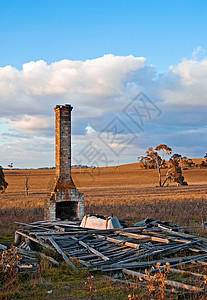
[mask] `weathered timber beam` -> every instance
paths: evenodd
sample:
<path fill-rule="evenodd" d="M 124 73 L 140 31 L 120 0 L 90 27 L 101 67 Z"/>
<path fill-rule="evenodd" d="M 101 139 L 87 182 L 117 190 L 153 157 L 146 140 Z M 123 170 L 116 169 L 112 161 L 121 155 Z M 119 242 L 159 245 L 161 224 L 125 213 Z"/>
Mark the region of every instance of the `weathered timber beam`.
<path fill-rule="evenodd" d="M 110 229 L 95 229 L 87 228 L 89 229 L 84 228 L 83 230 L 76 230 L 69 232 L 70 231 L 62 232 L 56 232 L 52 234 L 55 235 L 71 235 L 88 234 L 108 234 L 113 233 L 118 230 L 116 229 L 118 228 Z M 118 231 L 123 232 L 134 229 L 135 228 L 129 227 L 131 228 L 119 228 Z M 48 232 L 41 232 L 43 233 L 38 232 L 34 232 L 34 234 L 39 235 L 50 235 L 50 233 Z M 81 228 L 80 226 L 79 229 Z M 135 229 L 136 231 L 136 228 Z M 141 229 L 140 230 L 141 232 Z"/>
<path fill-rule="evenodd" d="M 105 278 L 109 279 L 114 282 L 116 282 L 123 283 L 127 285 L 130 285 L 130 287 L 134 287 L 138 288 L 136 287 L 141 286 L 143 288 L 147 289 L 147 286 L 144 284 L 137 283 L 126 280 L 117 279 L 109 276 L 103 275 L 101 275 Z M 169 289 L 163 289 L 167 292 L 174 293 L 172 294 L 177 294 L 180 292 L 178 291 L 177 291 Z"/>
<path fill-rule="evenodd" d="M 201 278 L 206 278 L 206 275 L 201 274 L 188 271 L 184 270 L 177 269 L 171 268 L 170 267 L 170 272 L 178 274 L 183 274 L 190 275 Z"/>
<path fill-rule="evenodd" d="M 53 258 L 44 254 L 45 253 L 39 252 L 38 251 L 38 255 L 42 257 L 43 258 L 47 259 L 48 260 L 54 265 L 59 266 L 60 265 L 58 261 L 57 261 Z"/>
<path fill-rule="evenodd" d="M 131 238 L 138 239 L 138 240 L 147 241 L 151 240 L 150 236 L 148 235 L 143 235 L 127 232 L 123 232 L 119 230 L 118 230 L 113 233 L 124 236 Z"/>
<path fill-rule="evenodd" d="M 34 242 L 39 244 L 44 247 L 49 249 L 53 249 L 51 246 L 41 241 L 40 240 L 30 236 L 31 235 L 28 235 L 18 230 L 17 229 L 16 233 L 21 235 L 29 239 Z"/>
<path fill-rule="evenodd" d="M 179 282 L 168 280 L 165 279 L 164 282 L 167 283 L 165 284 L 176 288 L 180 288 L 192 291 L 193 292 L 203 292 L 203 289 L 201 288 L 190 285 L 184 284 Z M 149 280 L 153 279 L 153 276 L 142 274 L 144 273 L 136 272 L 127 269 L 123 269 L 123 273 L 127 274 L 128 275 L 134 276 L 138 278 L 142 278 L 146 280 L 147 281 L 151 281 Z"/>
<path fill-rule="evenodd" d="M 110 265 L 107 265 L 103 266 L 102 271 L 107 271 L 120 270 L 124 268 L 137 269 L 141 268 L 145 268 L 149 267 L 156 266 L 157 263 L 164 264 L 168 263 L 167 262 L 171 264 L 171 263 L 175 263 L 189 260 L 189 258 L 192 258 L 192 256 L 190 257 L 183 257 L 169 258 L 157 260 L 142 262 L 135 262 L 119 264 L 115 263 Z"/>
<path fill-rule="evenodd" d="M 51 230 L 47 228 L 42 226 L 29 224 L 20 222 L 15 222 L 15 224 L 22 225 L 26 227 L 37 228 L 44 230 Z"/>
<path fill-rule="evenodd" d="M 62 255 L 63 258 L 73 269 L 77 271 L 77 269 L 74 265 L 69 259 L 59 246 L 52 237 L 49 237 L 48 239 L 50 242 L 60 255 Z"/>
<path fill-rule="evenodd" d="M 97 256 L 101 258 L 105 261 L 109 261 L 109 257 L 106 256 L 101 253 L 95 249 L 91 247 L 82 241 L 79 241 L 79 244 L 86 248 L 91 252 Z"/>
<path fill-rule="evenodd" d="M 136 234 L 127 232 L 116 231 L 115 234 L 117 234 L 125 236 L 136 239 L 144 241 L 148 241 L 148 240 L 160 242 L 165 243 L 169 243 L 169 240 L 165 238 L 158 237 L 149 235 Z"/>
<path fill-rule="evenodd" d="M 135 243 L 129 242 L 122 239 L 108 237 L 100 236 L 101 237 L 105 238 L 107 241 L 117 244 L 121 246 L 123 246 L 123 245 L 127 247 L 138 249 L 140 248 L 140 245 Z"/>

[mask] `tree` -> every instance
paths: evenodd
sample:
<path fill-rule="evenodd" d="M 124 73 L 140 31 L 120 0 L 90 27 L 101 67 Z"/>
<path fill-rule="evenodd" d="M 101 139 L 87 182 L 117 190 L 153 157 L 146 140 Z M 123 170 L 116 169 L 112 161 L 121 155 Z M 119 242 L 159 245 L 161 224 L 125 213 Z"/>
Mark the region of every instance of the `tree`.
<path fill-rule="evenodd" d="M 195 167 L 196 167 L 196 165 L 193 161 L 192 159 L 187 159 L 187 163 L 190 168 Z"/>
<path fill-rule="evenodd" d="M 159 145 L 154 149 L 159 152 L 157 152 L 157 153 L 161 152 L 161 157 L 157 154 L 157 166 L 159 177 L 159 186 L 162 186 L 161 179 L 161 168 L 164 164 L 165 163 L 165 159 L 164 158 L 172 153 L 172 149 L 166 145 L 165 144 L 161 144 Z"/>
<path fill-rule="evenodd" d="M 1 165 L 0 167 L 0 191 L 5 192 L 6 187 L 7 189 L 8 183 L 5 181 L 3 169 Z"/>
<path fill-rule="evenodd" d="M 171 179 L 179 185 L 188 185 L 187 182 L 184 181 L 184 177 L 182 175 L 182 170 L 179 164 L 182 158 L 182 156 L 178 154 L 174 154 L 170 159 L 169 161 L 170 163 L 169 173 L 168 176 L 170 175 Z M 168 180 L 167 176 L 166 177 Z"/>
<path fill-rule="evenodd" d="M 188 168 L 189 166 L 189 162 L 187 157 L 185 156 L 180 159 L 180 161 L 183 169 L 184 168 Z"/>
<path fill-rule="evenodd" d="M 146 159 L 146 156 L 142 156 L 138 157 L 138 159 L 139 163 L 140 161 L 141 168 L 143 168 L 147 169 L 148 167 Z"/>
<path fill-rule="evenodd" d="M 206 168 L 207 166 L 207 152 L 204 156 L 205 162 L 203 159 L 201 163 L 202 164 L 197 165 L 201 168 Z"/>
<path fill-rule="evenodd" d="M 207 161 L 202 160 L 201 164 L 199 165 L 197 165 L 201 168 L 206 168 L 207 166 Z"/>
<path fill-rule="evenodd" d="M 158 154 L 160 152 L 162 156 L 161 157 L 163 162 L 166 155 L 167 156 L 171 154 L 172 153 L 172 149 L 166 145 L 165 144 L 161 144 L 159 145 L 154 149 L 157 151 L 158 151 Z"/>
<path fill-rule="evenodd" d="M 158 172 L 159 180 L 159 186 L 164 186 L 168 180 L 176 182 L 178 184 L 183 185 L 187 185 L 187 182 L 184 181 L 184 177 L 182 175 L 182 170 L 179 164 L 181 163 L 182 157 L 181 155 L 177 154 L 172 155 L 169 161 L 168 172 L 167 170 L 165 178 L 162 184 L 161 177 L 161 169 L 166 168 L 166 164 L 165 157 L 170 155 L 172 153 L 172 149 L 166 145 L 162 144 L 158 145 L 154 150 L 153 147 L 148 148 L 146 152 L 146 156 L 137 157 L 140 162 L 142 167 L 148 169 L 153 169 L 157 168 Z"/>
<path fill-rule="evenodd" d="M 166 156 L 170 154 L 171 154 L 172 150 L 171 148 L 164 144 L 162 144 L 158 145 L 154 150 L 153 147 L 149 147 L 146 152 L 146 156 L 142 156 L 138 157 L 139 162 L 140 162 L 142 167 L 148 169 L 156 169 L 158 170 L 159 178 L 159 186 L 162 186 L 161 179 L 161 170 L 162 168 L 166 168 L 165 157 Z"/>

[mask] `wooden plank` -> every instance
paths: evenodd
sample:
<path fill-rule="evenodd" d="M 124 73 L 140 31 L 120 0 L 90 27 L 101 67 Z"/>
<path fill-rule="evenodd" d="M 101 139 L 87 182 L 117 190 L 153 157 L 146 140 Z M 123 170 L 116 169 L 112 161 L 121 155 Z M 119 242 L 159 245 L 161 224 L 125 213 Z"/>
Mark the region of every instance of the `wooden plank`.
<path fill-rule="evenodd" d="M 47 259 L 48 260 L 53 264 L 57 266 L 59 266 L 60 265 L 58 261 L 57 261 L 53 258 L 44 254 L 45 253 L 39 252 L 37 253 L 43 258 Z"/>
<path fill-rule="evenodd" d="M 51 246 L 45 243 L 40 240 L 30 236 L 31 235 L 28 235 L 18 230 L 15 232 L 33 241 L 34 242 L 35 242 L 46 248 L 51 249 L 53 249 Z"/>
<path fill-rule="evenodd" d="M 169 240 L 168 239 L 154 236 L 140 234 L 136 234 L 128 232 L 115 231 L 115 234 L 117 234 L 129 237 L 130 238 L 138 239 L 139 240 L 146 241 L 150 240 L 164 243 L 169 243 Z"/>
<path fill-rule="evenodd" d="M 88 238 L 92 236 L 90 233 L 89 234 L 83 235 L 83 236 L 78 238 L 74 237 L 71 237 L 73 240 L 70 245 L 71 246 L 72 245 L 76 245 L 74 244 L 80 243 L 78 242 Z"/>
<path fill-rule="evenodd" d="M 109 257 L 107 257 L 95 249 L 91 247 L 82 241 L 79 241 L 79 244 L 86 248 L 91 252 L 97 256 L 101 258 L 105 261 L 109 261 Z"/>
<path fill-rule="evenodd" d="M 192 242 L 188 239 L 187 241 L 187 239 L 185 240 L 178 238 L 174 238 L 170 237 L 169 240 L 172 241 L 183 243 L 187 243 Z"/>
<path fill-rule="evenodd" d="M 163 243 L 169 243 L 169 240 L 166 238 L 162 238 L 154 236 L 151 236 L 151 240 L 154 241 L 160 242 Z"/>
<path fill-rule="evenodd" d="M 100 234 L 98 233 L 105 234 L 114 233 L 115 230 L 118 230 L 116 229 L 103 229 L 99 230 L 95 229 L 87 229 L 86 231 L 85 227 L 83 230 L 72 231 L 60 232 L 56 232 L 52 233 L 53 234 L 52 235 L 61 235 L 59 236 L 66 235 L 64 236 L 71 235 L 77 235 L 92 234 Z M 51 235 L 49 232 L 34 232 L 35 235 L 46 236 Z"/>
<path fill-rule="evenodd" d="M 30 250 L 26 250 L 19 247 L 17 247 L 18 249 L 18 253 L 22 254 L 25 258 L 26 257 L 33 259 L 37 259 L 37 251 Z"/>
<path fill-rule="evenodd" d="M 107 256 L 111 259 L 113 259 L 117 257 L 120 258 L 120 256 L 124 254 L 124 252 L 120 251 L 121 252 L 116 253 L 118 252 L 114 252 L 111 254 L 109 256 L 107 252 Z"/>
<path fill-rule="evenodd" d="M 93 267 L 90 263 L 83 261 L 85 260 L 78 259 L 79 263 L 83 265 L 88 268 Z"/>
<path fill-rule="evenodd" d="M 206 278 L 206 275 L 201 274 L 188 271 L 184 270 L 177 269 L 171 268 L 170 267 L 170 272 L 178 274 L 183 274 L 190 275 L 201 278 Z"/>
<path fill-rule="evenodd" d="M 188 290 L 194 292 L 203 292 L 203 289 L 201 288 L 190 285 L 185 284 L 178 282 L 165 279 L 164 282 L 167 283 L 165 284 L 176 288 L 180 288 Z M 134 276 L 138 278 L 142 278 L 148 281 L 151 279 L 153 279 L 153 276 L 142 274 L 144 273 L 136 272 L 127 269 L 123 269 L 123 273 L 130 275 L 134 277 Z"/>
<path fill-rule="evenodd" d="M 54 228 L 57 229 L 62 232 L 65 232 L 65 228 L 61 227 L 62 226 L 55 225 Z"/>
<path fill-rule="evenodd" d="M 201 260 L 197 260 L 190 263 L 195 264 L 200 264 L 204 266 L 207 266 L 207 262 L 199 261 Z"/>
<path fill-rule="evenodd" d="M 146 241 L 151 240 L 151 237 L 147 235 L 134 234 L 134 233 L 127 232 L 123 232 L 118 230 L 119 231 L 116 231 L 113 233 L 129 237 L 130 238 L 138 239 L 139 240 Z"/>
<path fill-rule="evenodd" d="M 140 248 L 140 245 L 138 244 L 133 243 L 129 242 L 125 241 L 127 242 L 124 242 L 124 245 L 131 248 L 138 249 Z"/>
<path fill-rule="evenodd" d="M 205 252 L 206 254 L 207 250 L 207 249 L 202 248 L 204 247 L 197 246 L 196 250 L 195 248 L 189 248 L 189 250 L 196 252 Z"/>
<path fill-rule="evenodd" d="M 146 289 L 147 289 L 147 286 L 144 284 L 132 282 L 127 280 L 123 280 L 119 279 L 104 275 L 102 275 L 103 277 L 108 279 L 114 282 L 123 283 L 127 285 L 130 285 L 131 288 L 132 286 L 137 288 L 138 287 L 140 286 Z"/>
<path fill-rule="evenodd" d="M 74 235 L 91 233 L 92 234 L 108 234 L 113 233 L 118 230 L 116 229 L 118 228 L 110 229 L 99 229 L 83 228 L 81 231 L 81 227 L 77 226 L 79 230 L 75 231 L 57 232 L 54 233 L 54 235 Z M 118 231 L 123 232 L 130 230 L 137 230 L 137 228 L 135 227 L 132 227 L 128 228 L 119 228 Z M 44 232 L 46 233 L 35 232 L 36 235 L 50 235 L 50 233 Z M 140 231 L 142 230 L 141 228 Z M 59 225 L 58 223 L 57 225 Z"/>
<path fill-rule="evenodd" d="M 140 232 L 146 229 L 148 227 L 146 226 L 140 227 L 134 226 L 133 227 L 129 227 L 123 228 L 118 229 L 118 230 L 123 231 L 137 231 L 135 232 L 140 231 Z"/>
<path fill-rule="evenodd" d="M 118 264 L 120 263 L 121 264 L 130 262 L 135 261 L 139 259 L 145 258 L 151 256 L 157 255 L 162 253 L 167 252 L 168 254 L 173 252 L 173 249 L 175 253 L 176 252 L 181 249 L 185 249 L 183 248 L 190 246 L 186 244 L 184 246 L 183 244 L 181 245 L 173 246 L 163 249 L 151 251 L 149 251 L 145 254 L 139 255 L 134 256 L 136 257 L 132 257 L 126 260 L 121 260 L 123 261 L 118 262 Z M 191 244 L 194 242 L 190 243 Z"/>
<path fill-rule="evenodd" d="M 126 251 L 130 250 L 128 249 L 130 248 L 124 245 L 121 245 L 121 246 L 117 244 L 108 244 L 102 247 L 103 246 L 100 246 L 98 247 L 100 252 L 107 252 L 107 253 L 120 251 L 121 250 Z"/>
<path fill-rule="evenodd" d="M 6 246 L 2 244 L 0 244 L 0 250 L 4 250 L 3 251 L 7 250 L 7 246 Z"/>
<path fill-rule="evenodd" d="M 29 224 L 20 222 L 15 222 L 15 224 L 22 225 L 26 227 L 38 228 L 44 230 L 51 230 L 47 228 L 42 226 Z"/>
<path fill-rule="evenodd" d="M 119 279 L 104 275 L 101 275 L 105 278 L 109 279 L 114 282 L 123 283 L 131 286 L 130 287 L 132 287 L 132 286 L 138 288 L 136 287 L 140 286 L 144 288 L 148 289 L 146 285 L 144 284 L 137 283 L 126 280 L 123 280 Z M 167 292 L 171 292 L 169 293 L 177 294 L 181 292 L 169 289 L 163 289 Z"/>
<path fill-rule="evenodd" d="M 175 266 L 178 264 L 184 264 L 189 262 L 189 260 L 192 261 L 192 260 L 197 261 L 198 258 L 199 260 L 203 258 L 201 255 L 197 255 L 199 256 L 180 257 L 172 258 L 168 258 L 159 260 L 155 260 L 147 262 L 137 262 L 137 259 L 140 257 L 136 257 L 116 262 L 110 265 L 106 265 L 103 269 L 103 271 L 121 270 L 123 268 L 128 268 L 132 269 L 139 268 L 144 268 L 149 267 L 156 266 L 156 263 L 159 262 L 162 264 L 164 264 L 168 262 L 172 265 L 170 266 Z M 159 271 L 156 269 L 155 269 L 155 272 Z M 154 270 L 152 271 L 150 271 L 151 274 Z"/>
<path fill-rule="evenodd" d="M 173 265 L 173 267 L 184 264 L 187 264 L 197 261 L 198 257 L 200 259 L 207 259 L 207 255 L 200 255 L 196 257 L 195 255 L 194 258 L 188 260 L 183 263 L 184 262 L 180 262 L 178 263 Z"/>
<path fill-rule="evenodd" d="M 186 260 L 182 260 L 174 264 L 171 264 L 171 267 L 175 267 L 183 264 L 188 264 L 193 262 L 197 260 L 198 259 L 202 259 L 207 258 L 207 255 L 196 255 L 198 256 L 194 256 L 186 257 Z M 149 271 L 150 273 L 154 273 L 159 271 L 158 269 L 154 269 Z M 164 267 L 159 268 L 162 270 L 163 268 Z"/>
<path fill-rule="evenodd" d="M 49 237 L 48 239 L 50 242 L 60 255 L 62 255 L 63 259 L 75 270 L 77 271 L 77 269 L 74 265 L 65 254 L 55 241 L 52 237 Z"/>
<path fill-rule="evenodd" d="M 189 238 L 197 238 L 193 235 L 187 234 L 175 231 L 171 228 L 169 228 L 166 226 L 165 226 L 158 224 L 158 227 L 165 231 L 166 232 L 170 233 L 170 234 L 183 237 L 188 239 Z"/>
<path fill-rule="evenodd" d="M 118 259 L 121 259 L 122 255 L 125 255 L 126 252 L 122 250 L 121 251 L 119 250 L 119 252 L 115 251 L 112 252 L 112 253 L 108 251 L 103 254 L 108 257 L 109 257 L 110 261 L 109 260 L 110 265 L 113 261 L 114 263 L 114 257 L 117 257 L 118 255 Z M 90 254 L 82 253 L 78 253 L 79 256 L 80 254 L 79 258 L 85 259 L 89 259 L 92 258 L 92 260 L 95 256 L 96 255 L 92 253 Z M 121 248 L 117 248 L 119 249 Z M 112 258 L 113 256 L 113 260 Z"/>
<path fill-rule="evenodd" d="M 119 239 L 108 237 L 107 236 L 105 237 L 107 241 L 112 242 L 121 246 L 123 245 L 131 248 L 139 249 L 140 247 L 140 245 L 135 243 L 125 241 L 125 240 L 119 238 Z M 103 237 L 105 236 L 100 236 Z"/>
<path fill-rule="evenodd" d="M 114 258 L 109 262 L 109 266 L 111 266 L 113 264 L 118 264 L 120 260 L 121 259 L 125 259 L 129 257 L 132 257 L 136 251 L 137 250 L 130 250 L 126 253 L 120 254 L 119 256 Z M 103 265 L 102 263 L 96 263 L 96 267 L 102 266 Z M 103 264 L 108 265 L 106 263 L 106 262 Z"/>

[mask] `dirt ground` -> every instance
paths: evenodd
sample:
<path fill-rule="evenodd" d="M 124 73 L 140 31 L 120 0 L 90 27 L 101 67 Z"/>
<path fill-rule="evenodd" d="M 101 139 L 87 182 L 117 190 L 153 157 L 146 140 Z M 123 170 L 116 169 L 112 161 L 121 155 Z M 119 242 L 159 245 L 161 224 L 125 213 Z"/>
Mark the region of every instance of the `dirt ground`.
<path fill-rule="evenodd" d="M 170 185 L 166 187 L 157 187 L 158 181 L 157 170 L 147 170 L 141 169 L 139 163 L 112 167 L 91 169 L 72 169 L 72 176 L 76 186 L 85 196 L 86 213 L 94 212 L 106 215 L 114 214 L 123 219 L 137 221 L 149 217 L 156 219 L 169 220 L 183 225 L 194 224 L 200 224 L 206 220 L 207 212 L 207 169 L 197 169 L 195 168 L 183 171 L 184 179 L 188 182 L 188 186 L 180 186 Z M 43 169 L 45 170 L 5 170 L 5 177 L 9 185 L 5 193 L 0 195 L 0 233 L 14 231 L 14 221 L 28 222 L 43 219 L 44 202 L 49 198 L 55 182 L 55 170 Z M 29 173 L 29 196 L 25 195 L 25 178 Z M 165 170 L 162 170 L 164 179 Z"/>

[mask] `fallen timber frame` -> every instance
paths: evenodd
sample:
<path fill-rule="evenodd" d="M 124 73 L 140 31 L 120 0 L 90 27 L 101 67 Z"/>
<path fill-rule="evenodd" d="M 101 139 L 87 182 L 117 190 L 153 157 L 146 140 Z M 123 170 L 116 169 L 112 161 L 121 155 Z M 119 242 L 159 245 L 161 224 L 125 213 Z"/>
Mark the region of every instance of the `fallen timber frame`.
<path fill-rule="evenodd" d="M 207 239 L 184 233 L 179 231 L 179 228 L 170 227 L 162 224 L 158 227 L 159 223 L 148 228 L 147 226 L 137 227 L 132 227 L 104 230 L 81 228 L 76 222 L 58 221 L 42 221 L 29 224 L 20 223 L 16 233 L 23 236 L 28 240 L 35 244 L 39 244 L 44 248 L 48 248 L 58 252 L 67 263 L 76 271 L 77 267 L 72 263 L 71 259 L 75 258 L 80 264 L 79 268 L 108 272 L 118 272 L 124 269 L 138 271 L 148 268 L 155 267 L 153 272 L 157 272 L 156 265 L 158 262 L 162 264 L 170 263 L 173 271 L 176 266 L 197 263 L 206 265 L 207 257 Z M 44 253 L 40 256 L 48 260 L 53 264 L 57 266 L 62 261 L 56 261 L 51 257 L 47 257 Z M 197 292 L 202 290 L 195 288 L 189 286 L 189 291 Z M 183 256 L 183 250 L 187 251 L 188 256 Z M 174 254 L 179 255 L 176 257 L 168 257 Z M 183 284 L 179 286 L 179 282 L 176 288 L 180 288 Z M 180 273 L 176 268 L 174 272 Z M 196 276 L 202 278 L 203 274 Z M 150 261 L 142 261 L 147 258 Z M 196 275 L 192 273 L 191 275 L 195 277 Z"/>

